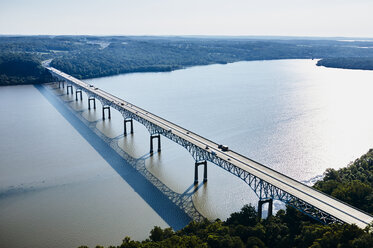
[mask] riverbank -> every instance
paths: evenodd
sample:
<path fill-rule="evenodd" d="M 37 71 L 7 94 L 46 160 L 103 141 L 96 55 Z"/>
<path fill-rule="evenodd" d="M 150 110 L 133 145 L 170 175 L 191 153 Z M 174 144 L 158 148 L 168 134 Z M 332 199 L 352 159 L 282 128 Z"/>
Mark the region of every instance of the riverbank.
<path fill-rule="evenodd" d="M 317 66 L 322 66 L 330 68 L 348 69 L 361 70 L 373 70 L 373 58 L 371 57 L 364 57 L 358 58 L 354 57 L 356 58 L 327 58 L 321 59 L 317 62 Z"/>
<path fill-rule="evenodd" d="M 147 240 L 141 242 L 132 240 L 128 236 L 124 238 L 120 248 L 170 247 L 219 247 L 223 248 L 264 247 L 278 248 L 287 247 L 370 247 L 373 243 L 373 232 L 369 227 L 363 230 L 354 225 L 340 224 L 323 225 L 292 208 L 288 207 L 286 211 L 280 210 L 276 215 L 260 220 L 254 207 L 245 205 L 240 212 L 232 213 L 226 221 L 217 220 L 212 222 L 206 220 L 202 222 L 193 222 L 178 232 L 174 232 L 170 229 L 153 228 Z M 337 181 L 347 185 L 346 190 L 347 195 L 333 195 L 343 201 L 354 199 L 350 203 L 354 206 L 369 210 L 359 204 L 362 202 L 371 207 L 371 200 L 373 196 L 373 184 L 371 180 L 373 173 L 373 149 L 370 149 L 367 153 L 346 167 L 336 170 L 327 170 L 324 179 L 318 182 L 315 187 L 328 194 L 331 184 L 340 191 L 342 186 Z M 365 184 L 369 189 L 355 189 Z M 351 186 L 355 188 L 350 193 Z M 369 209 L 372 214 L 373 209 Z"/>
<path fill-rule="evenodd" d="M 317 40 L 291 39 L 268 39 L 225 37 L 220 38 L 214 37 L 161 37 L 113 36 L 50 36 L 39 37 L 35 36 L 17 37 L 5 37 L 0 37 L 0 54 L 24 55 L 31 56 L 40 61 L 53 59 L 50 65 L 79 79 L 95 78 L 134 72 L 165 72 L 195 66 L 217 64 L 224 64 L 241 61 L 250 61 L 288 59 L 334 58 L 343 57 L 373 57 L 373 49 L 363 49 L 373 46 L 373 42 L 369 41 L 365 42 L 357 41 L 349 42 L 348 47 L 344 41 L 323 39 Z"/>

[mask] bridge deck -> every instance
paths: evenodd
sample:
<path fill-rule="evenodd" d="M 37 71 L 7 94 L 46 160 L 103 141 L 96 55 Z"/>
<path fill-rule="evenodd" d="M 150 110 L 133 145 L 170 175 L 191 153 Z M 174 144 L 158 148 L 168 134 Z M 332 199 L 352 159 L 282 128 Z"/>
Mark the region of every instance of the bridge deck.
<path fill-rule="evenodd" d="M 203 149 L 208 146 L 209 151 L 214 151 L 218 157 L 251 174 L 294 196 L 307 203 L 329 214 L 346 223 L 355 224 L 361 228 L 364 228 L 373 221 L 373 216 L 325 194 L 299 182 L 270 168 L 248 158 L 231 150 L 224 152 L 218 149 L 218 144 L 201 136 L 164 119 L 145 110 L 95 87 L 90 87 L 90 85 L 52 67 L 48 67 L 47 69 L 66 80 L 83 88 L 88 92 L 91 92 L 104 98 L 121 108 L 131 112 L 166 130 L 171 130 L 172 133 Z"/>

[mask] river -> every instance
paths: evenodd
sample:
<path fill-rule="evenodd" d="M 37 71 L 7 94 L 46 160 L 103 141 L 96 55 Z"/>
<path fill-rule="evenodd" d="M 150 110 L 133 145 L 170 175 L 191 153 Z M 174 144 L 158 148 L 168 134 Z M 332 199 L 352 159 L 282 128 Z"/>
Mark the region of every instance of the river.
<path fill-rule="evenodd" d="M 149 157 L 149 135 L 146 129 L 136 122 L 134 126 L 134 134 L 123 137 L 123 120 L 121 115 L 112 109 L 112 120 L 100 121 L 101 111 L 99 102 L 96 110 L 88 111 L 85 93 L 83 102 L 76 102 L 71 95 L 66 97 L 64 89 L 55 89 L 49 86 L 16 86 L 0 88 L 1 117 L 0 132 L 0 246 L 17 247 L 66 247 L 82 245 L 103 245 L 118 244 L 126 234 L 136 239 L 144 239 L 154 225 L 178 228 L 188 222 L 188 217 L 179 212 L 170 195 L 177 197 L 188 195 L 195 210 L 211 219 L 219 218 L 224 219 L 247 203 L 256 204 L 256 197 L 246 184 L 213 164 L 208 164 L 208 183 L 199 185 L 193 192 L 194 162 L 186 150 L 162 137 L 162 152 Z M 373 121 L 371 100 L 373 89 L 373 72 L 369 71 L 333 69 L 315 66 L 316 60 L 280 60 L 276 61 L 257 61 L 194 67 L 170 72 L 129 74 L 86 80 L 92 84 L 216 142 L 228 145 L 232 149 L 298 180 L 308 183 L 322 175 L 326 168 L 341 168 L 373 147 Z M 143 165 L 135 165 L 119 160 L 113 161 L 110 147 L 101 143 L 102 138 Z M 126 164 L 119 168 L 117 164 Z"/>

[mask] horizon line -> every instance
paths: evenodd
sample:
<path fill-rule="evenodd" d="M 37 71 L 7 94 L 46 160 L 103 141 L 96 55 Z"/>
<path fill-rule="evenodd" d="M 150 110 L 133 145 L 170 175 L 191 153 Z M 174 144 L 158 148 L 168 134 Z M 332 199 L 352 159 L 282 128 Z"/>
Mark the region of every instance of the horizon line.
<path fill-rule="evenodd" d="M 81 36 L 86 37 L 170 37 L 174 38 L 175 37 L 198 38 L 240 38 L 269 39 L 276 39 L 274 38 L 285 39 L 293 38 L 300 39 L 351 39 L 351 38 L 360 40 L 365 39 L 369 40 L 373 40 L 373 36 L 371 37 L 357 36 L 315 36 L 309 35 L 311 36 L 297 35 L 224 35 L 226 34 L 218 35 L 191 34 L 169 34 L 165 35 L 145 34 L 136 34 L 138 35 L 131 34 L 125 35 L 127 34 L 1 34 L 0 32 L 0 37 L 24 37 L 41 36 L 54 37 L 67 36 L 71 37 L 75 36 L 77 37 Z"/>

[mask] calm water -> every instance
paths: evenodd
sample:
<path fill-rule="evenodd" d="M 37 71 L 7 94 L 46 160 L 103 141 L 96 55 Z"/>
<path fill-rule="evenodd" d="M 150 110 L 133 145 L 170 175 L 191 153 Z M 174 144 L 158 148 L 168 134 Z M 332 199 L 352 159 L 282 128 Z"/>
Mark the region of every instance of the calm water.
<path fill-rule="evenodd" d="M 88 80 L 87 81 L 99 87 L 214 141 L 228 145 L 232 149 L 298 180 L 307 181 L 322 174 L 326 168 L 341 168 L 369 150 L 373 145 L 373 118 L 371 114 L 373 85 L 373 71 L 333 69 L 315 66 L 316 61 L 308 60 L 283 60 L 281 61 L 259 61 L 197 67 L 166 73 L 151 73 L 131 74 Z M 212 164 L 209 168 L 209 182 L 195 194 L 194 202 L 201 213 L 210 218 L 227 218 L 232 211 L 237 211 L 244 203 L 256 201 L 247 185 Z M 193 177 L 193 161 L 190 155 L 182 148 L 163 139 L 164 146 L 161 156 L 147 161 L 148 168 L 166 184 L 176 191 L 182 192 L 191 184 Z M 138 127 L 133 138 L 125 140 L 123 146 L 127 151 L 134 149 L 141 150 L 133 156 L 140 156 L 148 151 L 148 135 L 144 127 Z M 121 125 L 112 125 L 117 135 L 121 132 Z"/>
<path fill-rule="evenodd" d="M 323 173 L 326 168 L 340 168 L 369 150 L 373 145 L 373 118 L 372 113 L 373 71 L 333 69 L 315 66 L 316 61 L 308 60 L 283 60 L 281 61 L 266 61 L 242 62 L 225 65 L 216 65 L 197 67 L 166 73 L 152 73 L 132 74 L 89 80 L 87 80 L 97 86 L 212 140 L 229 145 L 234 150 L 299 180 L 305 180 Z"/>
<path fill-rule="evenodd" d="M 0 117 L 0 247 L 77 247 L 81 245 L 88 245 L 92 247 L 98 244 L 119 244 L 125 235 L 138 239 L 144 239 L 155 224 L 164 227 L 168 226 L 165 222 L 134 190 L 97 152 L 55 108 L 32 86 L 0 87 Z M 128 177 L 132 174 L 127 172 Z"/>
<path fill-rule="evenodd" d="M 232 149 L 297 179 L 305 181 L 322 174 L 327 167 L 339 168 L 360 156 L 373 146 L 373 119 L 372 112 L 373 72 L 330 69 L 315 66 L 315 60 L 284 60 L 276 61 L 242 62 L 233 64 L 196 67 L 167 73 L 141 73 L 86 80 L 103 89 L 210 139 L 227 145 Z M 116 244 L 127 234 L 138 240 L 145 238 L 153 225 L 166 226 L 171 225 L 170 219 L 158 211 L 155 203 L 131 181 L 132 174 L 119 172 L 102 157 L 95 146 L 87 141 L 72 122 L 63 117 L 50 102 L 32 86 L 0 87 L 0 138 L 0 247 L 65 247 L 101 244 L 105 245 Z M 72 101 L 69 105 L 110 139 L 114 138 L 120 148 L 135 158 L 144 157 L 146 168 L 166 186 L 176 193 L 190 192 L 194 173 L 194 161 L 187 151 L 162 137 L 162 151 L 149 158 L 149 135 L 144 127 L 135 123 L 135 134 L 122 138 L 123 126 L 121 115 L 113 110 L 111 120 L 101 121 L 101 109 L 88 111 L 85 94 L 84 103 Z M 224 219 L 247 203 L 257 204 L 255 196 L 247 185 L 216 166 L 209 164 L 209 180 L 206 185 L 201 184 L 192 197 L 195 206 L 205 217 Z M 71 95 L 61 97 L 65 100 L 72 100 Z M 51 90 L 58 95 L 63 92 L 58 90 Z"/>

